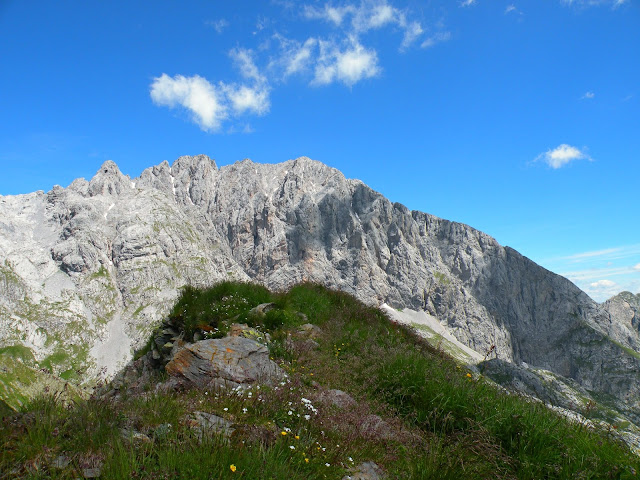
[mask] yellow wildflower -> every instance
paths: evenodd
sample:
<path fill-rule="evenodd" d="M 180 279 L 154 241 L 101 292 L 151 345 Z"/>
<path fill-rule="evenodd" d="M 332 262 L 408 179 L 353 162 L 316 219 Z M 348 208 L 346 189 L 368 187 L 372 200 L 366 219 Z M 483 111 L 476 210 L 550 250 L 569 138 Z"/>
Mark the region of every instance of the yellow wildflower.
<path fill-rule="evenodd" d="M 236 470 L 236 466 L 233 464 L 230 465 L 230 470 L 233 472 L 237 471 Z"/>
<path fill-rule="evenodd" d="M 281 431 L 281 435 L 284 436 L 288 435 L 287 434 L 287 432 L 285 431 Z"/>

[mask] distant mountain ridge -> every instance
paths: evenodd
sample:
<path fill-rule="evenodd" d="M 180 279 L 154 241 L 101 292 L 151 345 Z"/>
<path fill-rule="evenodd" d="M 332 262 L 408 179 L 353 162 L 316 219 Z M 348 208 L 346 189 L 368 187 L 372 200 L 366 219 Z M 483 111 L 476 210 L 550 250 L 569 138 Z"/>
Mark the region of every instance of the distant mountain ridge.
<path fill-rule="evenodd" d="M 165 161 L 132 179 L 122 174 L 115 163 L 107 160 L 91 180 L 77 179 L 68 188 L 54 187 L 50 192 L 0 197 L 0 357 L 11 355 L 33 367 L 44 368 L 61 377 L 82 382 L 103 370 L 110 375 L 131 358 L 131 350 L 142 346 L 185 284 L 204 286 L 222 279 L 253 280 L 277 289 L 310 280 L 351 293 L 366 303 L 424 311 L 435 318 L 458 340 L 481 354 L 490 353 L 507 362 L 545 369 L 573 381 L 640 422 L 640 329 L 638 323 L 638 296 L 622 294 L 599 305 L 569 281 L 542 268 L 513 249 L 500 246 L 493 238 L 468 226 L 409 209 L 388 200 L 358 180 L 347 179 L 337 170 L 305 157 L 273 165 L 257 164 L 247 160 L 220 168 L 205 155 L 179 157 L 172 165 Z M 0 374 L 0 398 L 11 382 Z"/>

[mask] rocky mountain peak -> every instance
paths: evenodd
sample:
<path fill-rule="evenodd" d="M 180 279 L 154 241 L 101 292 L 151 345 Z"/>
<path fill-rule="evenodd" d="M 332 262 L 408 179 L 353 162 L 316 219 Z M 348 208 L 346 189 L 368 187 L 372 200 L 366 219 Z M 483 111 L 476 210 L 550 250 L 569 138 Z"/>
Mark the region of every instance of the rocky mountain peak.
<path fill-rule="evenodd" d="M 130 178 L 122 174 L 114 161 L 110 160 L 106 160 L 89 183 L 88 188 L 88 193 L 90 196 L 103 195 L 121 195 L 133 188 Z"/>

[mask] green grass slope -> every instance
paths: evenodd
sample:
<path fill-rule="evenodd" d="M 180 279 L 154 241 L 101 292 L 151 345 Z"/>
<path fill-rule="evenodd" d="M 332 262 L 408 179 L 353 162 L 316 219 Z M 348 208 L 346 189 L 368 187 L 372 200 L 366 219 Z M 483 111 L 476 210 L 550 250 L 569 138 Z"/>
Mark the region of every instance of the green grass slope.
<path fill-rule="evenodd" d="M 226 282 L 205 291 L 186 289 L 171 313 L 175 324 L 181 323 L 187 336 L 200 331 L 213 336 L 223 335 L 233 321 L 242 321 L 270 335 L 270 355 L 288 372 L 288 379 L 275 387 L 255 386 L 244 391 L 222 390 L 155 393 L 153 382 L 163 380 L 161 371 L 144 393 L 76 401 L 74 408 L 64 407 L 51 398 L 39 398 L 23 408 L 21 412 L 5 417 L 0 427 L 0 478 L 79 478 L 98 468 L 102 478 L 195 479 L 341 479 L 362 461 L 375 461 L 391 479 L 633 479 L 640 470 L 640 459 L 609 432 L 574 424 L 538 403 L 504 393 L 487 380 L 468 371 L 407 328 L 391 323 L 381 311 L 365 306 L 350 296 L 315 285 L 302 284 L 285 293 L 272 293 L 259 286 Z M 233 422 L 235 430 L 229 438 L 197 435 L 188 419 L 192 411 L 210 412 Z M 289 334 L 306 321 L 319 326 L 322 332 L 313 348 L 301 348 Z M 320 400 L 320 393 L 337 388 L 354 397 L 356 404 L 341 409 Z M 278 305 L 265 318 L 249 314 L 251 307 L 269 301 Z"/>

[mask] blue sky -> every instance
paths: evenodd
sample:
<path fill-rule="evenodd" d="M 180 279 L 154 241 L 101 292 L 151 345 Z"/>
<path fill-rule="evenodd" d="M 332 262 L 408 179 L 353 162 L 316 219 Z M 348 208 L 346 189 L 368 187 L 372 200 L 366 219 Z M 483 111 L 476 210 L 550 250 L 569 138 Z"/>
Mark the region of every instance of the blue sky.
<path fill-rule="evenodd" d="M 542 265 L 571 279 L 599 302 L 622 290 L 640 291 L 640 229 L 637 212 L 640 147 L 640 4 L 635 0 L 512 0 L 410 1 L 374 0 L 337 2 L 243 1 L 143 1 L 129 2 L 0 0 L 0 167 L 0 195 L 17 194 L 69 184 L 76 176 L 90 178 L 106 158 L 116 161 L 123 172 L 136 177 L 146 167 L 187 154 L 207 153 L 221 166 L 246 158 L 268 164 L 305 155 L 342 170 L 347 177 L 360 179 L 395 202 L 481 229 Z"/>

